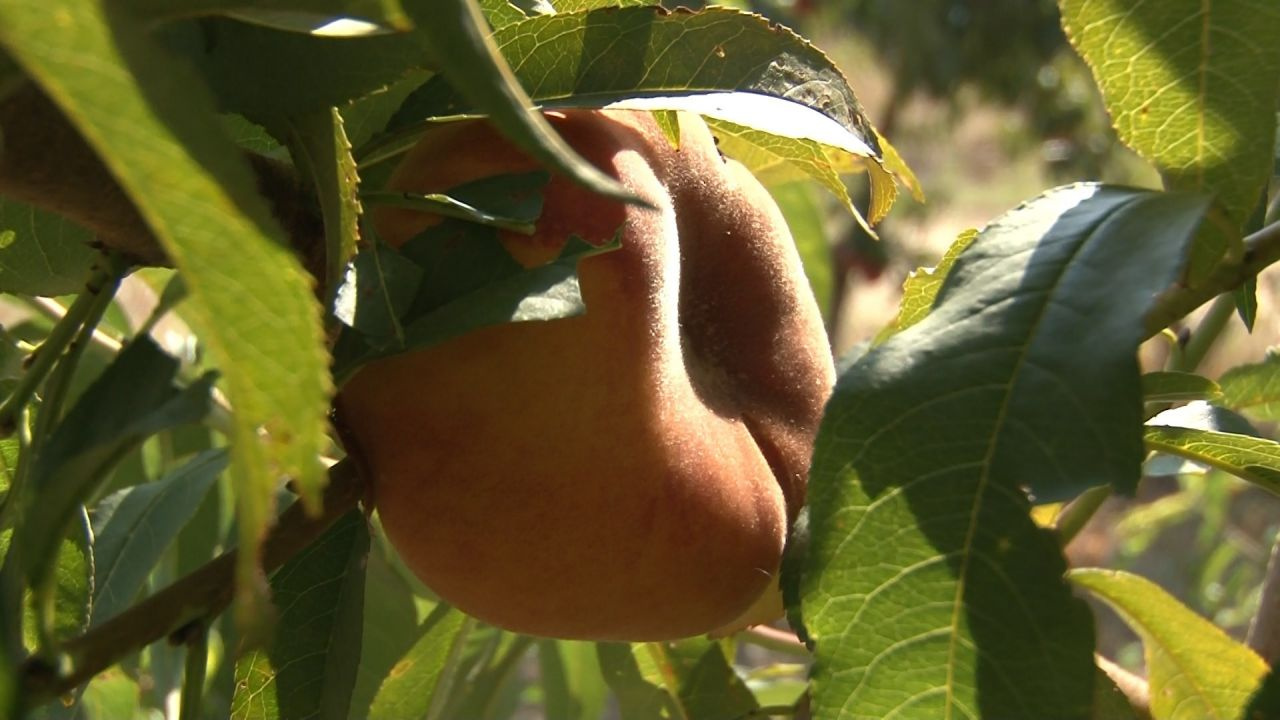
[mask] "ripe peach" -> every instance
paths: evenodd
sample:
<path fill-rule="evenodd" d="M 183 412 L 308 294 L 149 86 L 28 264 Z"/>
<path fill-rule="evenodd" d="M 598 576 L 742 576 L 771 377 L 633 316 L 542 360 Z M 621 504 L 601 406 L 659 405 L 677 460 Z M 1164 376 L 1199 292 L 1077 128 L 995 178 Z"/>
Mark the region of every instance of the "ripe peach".
<path fill-rule="evenodd" d="M 788 522 L 802 504 L 813 441 L 834 374 L 826 335 L 786 225 L 772 199 L 748 171 L 720 157 L 708 128 L 696 116 L 682 116 L 679 148 L 674 148 L 648 113 L 621 111 L 568 111 L 548 118 L 574 148 L 653 205 L 652 209 L 605 200 L 557 176 L 546 186 L 544 210 L 533 236 L 505 235 L 503 242 L 526 267 L 553 258 L 571 232 L 594 244 L 609 241 L 621 226 L 622 249 L 581 260 L 578 274 L 588 313 L 580 317 L 494 326 L 430 347 L 377 361 L 359 372 L 340 393 L 337 407 L 350 436 L 349 449 L 366 464 L 385 531 L 406 562 L 438 595 L 478 618 L 515 631 L 566 638 L 638 641 L 676 638 L 712 631 L 742 616 L 776 576 Z M 408 154 L 389 181 L 393 189 L 434 193 L 485 176 L 533 170 L 537 166 L 481 121 L 466 121 L 435 128 Z M 375 218 L 384 240 L 398 246 L 438 219 L 422 213 L 388 208 Z"/>

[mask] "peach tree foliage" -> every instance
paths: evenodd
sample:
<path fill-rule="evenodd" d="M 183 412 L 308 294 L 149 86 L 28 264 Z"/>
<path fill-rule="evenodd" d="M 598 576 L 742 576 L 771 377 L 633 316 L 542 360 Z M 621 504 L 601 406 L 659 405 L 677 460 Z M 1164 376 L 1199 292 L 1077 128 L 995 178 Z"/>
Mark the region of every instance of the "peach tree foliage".
<path fill-rule="evenodd" d="M 1067 568 L 1062 549 L 1106 494 L 1132 495 L 1151 452 L 1214 468 L 1207 482 L 1280 489 L 1280 445 L 1258 428 L 1276 420 L 1277 363 L 1260 357 L 1214 380 L 1194 373 L 1206 342 L 1192 342 L 1164 368 L 1142 375 L 1136 348 L 1211 299 L 1210 317 L 1259 321 L 1253 277 L 1280 256 L 1272 187 L 1280 70 L 1280 9 L 1262 0 L 1058 3 L 1067 37 L 1092 70 L 1120 139 L 1160 172 L 1162 188 L 1130 188 L 1091 183 L 1048 189 L 959 240 L 946 257 L 907 280 L 899 315 L 859 357 L 846 359 L 816 447 L 807 508 L 789 543 L 782 583 L 795 639 L 763 634 L 633 645 L 558 641 L 499 632 L 430 599 L 360 513 L 350 465 L 330 467 L 329 398 L 361 362 L 494 324 L 582 313 L 573 273 L 580 246 L 537 270 L 444 267 L 463 293 L 420 312 L 426 268 L 384 247 L 357 247 L 367 209 L 397 200 L 376 192 L 390 165 L 431 119 L 480 112 L 549 167 L 615 198 L 626 191 L 577 157 L 529 108 L 640 104 L 670 126 L 677 108 L 705 113 L 725 153 L 740 159 L 782 198 L 806 182 L 855 212 L 842 176 L 865 172 L 874 191 L 866 221 L 879 221 L 910 172 L 868 124 L 841 70 L 800 36 L 741 10 L 668 11 L 631 1 L 379 0 L 172 1 L 0 0 L 0 289 L 16 309 L 2 337 L 0 565 L 0 693 L 7 716 L 122 718 L 179 699 L 182 717 L 503 717 L 536 702 L 547 717 L 730 718 L 809 713 L 819 718 L 1055 717 L 1265 717 L 1277 712 L 1268 669 L 1277 619 L 1264 599 L 1248 642 L 1232 638 L 1145 578 L 1104 568 Z M 1143 640 L 1150 705 L 1137 711 L 1095 659 L 1094 620 L 1085 593 L 1113 607 Z M 528 226 L 539 209 L 493 187 L 407 200 L 487 229 Z M 737 665 L 739 646 L 765 643 L 794 657 L 763 668 Z M 822 292 L 824 237 L 796 229 L 816 289 Z M 119 288 L 149 285 L 160 303 L 141 317 Z M 799 137 L 779 136 L 767 118 L 786 110 Z M 1034 507 L 1071 501 L 1054 521 Z M 194 340 L 174 346 L 176 319 Z M 327 25 L 341 15 L 365 25 Z"/>

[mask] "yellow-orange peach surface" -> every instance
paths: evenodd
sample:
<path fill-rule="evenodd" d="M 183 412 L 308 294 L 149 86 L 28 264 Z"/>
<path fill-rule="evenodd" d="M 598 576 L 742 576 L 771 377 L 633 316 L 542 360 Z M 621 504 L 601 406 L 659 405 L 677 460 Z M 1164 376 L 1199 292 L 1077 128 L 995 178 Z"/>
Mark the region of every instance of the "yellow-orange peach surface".
<path fill-rule="evenodd" d="M 412 569 L 441 597 L 482 620 L 517 631 L 555 637 L 631 641 L 668 639 L 708 632 L 734 621 L 760 597 L 777 572 L 786 529 L 803 499 L 813 440 L 834 376 L 826 336 L 791 239 L 774 201 L 747 170 L 720 157 L 707 127 L 694 116 L 681 116 L 681 142 L 674 148 L 647 112 L 569 111 L 548 118 L 577 151 L 651 203 L 654 209 L 612 202 L 555 176 L 545 189 L 545 206 L 534 237 L 504 234 L 504 245 L 526 266 L 553 258 L 570 232 L 594 243 L 608 242 L 621 227 L 621 249 L 582 260 L 578 271 L 587 314 L 574 318 L 493 326 L 432 347 L 375 362 L 358 373 L 339 394 L 338 408 L 351 448 L 369 468 L 376 506 L 389 538 Z M 389 184 L 394 189 L 436 193 L 482 177 L 534 170 L 537 166 L 481 121 L 467 121 L 433 129 L 404 159 Z M 374 219 L 382 238 L 397 247 L 438 219 L 408 210 L 385 210 Z"/>

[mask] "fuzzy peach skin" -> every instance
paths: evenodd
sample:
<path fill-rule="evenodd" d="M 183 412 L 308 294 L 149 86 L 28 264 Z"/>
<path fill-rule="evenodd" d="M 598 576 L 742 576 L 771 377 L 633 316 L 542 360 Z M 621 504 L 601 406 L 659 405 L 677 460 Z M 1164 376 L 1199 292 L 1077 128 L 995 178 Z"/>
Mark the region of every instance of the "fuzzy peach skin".
<path fill-rule="evenodd" d="M 722 158 L 707 127 L 696 116 L 682 115 L 680 146 L 675 149 L 647 112 L 570 111 L 547 116 L 572 147 L 654 205 L 654 209 L 612 202 L 555 176 L 546 187 L 544 209 L 533 237 L 504 233 L 503 243 L 526 267 L 553 258 L 571 232 L 593 243 L 608 242 L 620 226 L 622 249 L 581 260 L 578 274 L 588 313 L 579 317 L 489 327 L 435 346 L 377 361 L 361 370 L 342 390 L 336 405 L 352 451 L 368 468 L 374 501 L 389 538 L 412 570 L 442 598 L 481 620 L 522 633 L 563 638 L 627 641 L 671 640 L 762 619 L 743 615 L 749 608 L 779 605 L 765 594 L 778 570 L 786 530 L 803 501 L 814 437 L 835 377 L 828 341 L 791 237 L 773 200 L 748 171 Z M 388 186 L 401 191 L 438 192 L 482 177 L 538 169 L 483 121 L 466 121 L 435 128 L 403 159 Z M 383 209 L 374 219 L 382 239 L 397 247 L 439 218 L 403 209 Z"/>

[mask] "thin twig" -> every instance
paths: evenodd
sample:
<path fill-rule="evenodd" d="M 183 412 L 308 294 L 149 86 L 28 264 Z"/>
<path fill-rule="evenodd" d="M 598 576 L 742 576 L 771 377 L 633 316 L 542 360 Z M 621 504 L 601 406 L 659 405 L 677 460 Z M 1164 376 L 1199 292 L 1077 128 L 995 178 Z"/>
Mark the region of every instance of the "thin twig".
<path fill-rule="evenodd" d="M 234 591 L 236 551 L 232 550 L 83 635 L 66 642 L 62 649 L 67 659 L 68 671 L 60 672 L 37 660 L 29 660 L 21 669 L 24 701 L 31 707 L 59 696 L 88 681 L 123 658 L 158 640 L 182 631 L 193 623 L 208 623 L 228 606 Z M 309 517 L 300 502 L 292 505 L 283 513 L 263 544 L 261 566 L 269 574 L 317 539 L 333 522 L 356 506 L 362 496 L 362 488 L 353 461 L 343 461 L 331 468 L 320 514 Z"/>
<path fill-rule="evenodd" d="M 1054 528 L 1058 535 L 1060 542 L 1064 547 L 1069 544 L 1084 527 L 1102 505 L 1111 496 L 1111 487 L 1107 485 L 1090 488 L 1082 493 L 1064 507 L 1058 514 L 1054 521 Z"/>
<path fill-rule="evenodd" d="M 1238 261 L 1226 263 L 1217 268 L 1207 281 L 1195 287 L 1179 287 L 1165 293 L 1147 315 L 1144 337 L 1151 337 L 1159 333 L 1176 320 L 1187 315 L 1206 302 L 1225 292 L 1233 290 L 1257 275 L 1261 271 L 1280 260 L 1280 223 L 1274 223 L 1244 238 L 1244 251 Z"/>
<path fill-rule="evenodd" d="M 742 630 L 736 637 L 743 642 L 794 657 L 807 659 L 811 658 L 811 654 L 802 641 L 792 632 L 775 628 L 765 625 L 759 625 Z"/>

